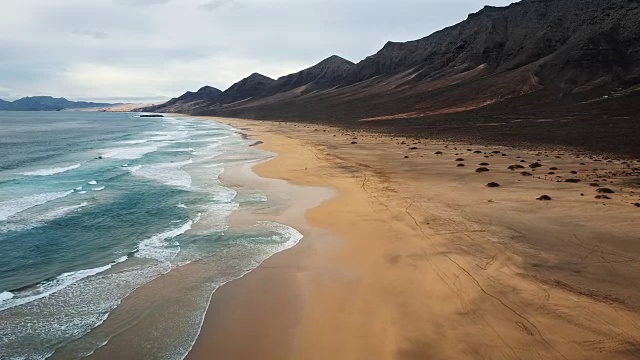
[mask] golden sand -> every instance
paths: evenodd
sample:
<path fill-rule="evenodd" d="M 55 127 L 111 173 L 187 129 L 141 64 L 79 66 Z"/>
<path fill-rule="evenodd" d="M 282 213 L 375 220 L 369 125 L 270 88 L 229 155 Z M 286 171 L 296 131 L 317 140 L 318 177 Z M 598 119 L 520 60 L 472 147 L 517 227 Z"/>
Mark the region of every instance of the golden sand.
<path fill-rule="evenodd" d="M 262 177 L 288 180 L 291 184 L 332 187 L 338 195 L 305 213 L 306 221 L 313 227 L 297 247 L 276 255 L 245 277 L 221 287 L 214 295 L 202 331 L 188 359 L 635 359 L 640 358 L 640 278 L 640 235 L 637 224 L 640 219 L 639 196 L 622 172 L 639 164 L 600 161 L 557 151 L 542 152 L 416 140 L 296 124 L 217 119 L 241 129 L 251 138 L 263 142 L 259 147 L 279 154 L 274 160 L 255 166 L 254 171 Z M 596 188 L 588 185 L 596 179 L 615 191 L 610 200 L 595 199 Z M 474 172 L 485 161 L 490 172 Z M 533 170 L 527 166 L 539 160 L 543 167 Z M 568 178 L 581 178 L 580 184 L 563 182 Z M 526 169 L 508 170 L 513 164 L 522 164 Z M 535 200 L 545 193 L 552 201 Z M 521 176 L 520 171 L 528 171 L 535 176 Z M 494 181 L 501 187 L 485 186 Z"/>

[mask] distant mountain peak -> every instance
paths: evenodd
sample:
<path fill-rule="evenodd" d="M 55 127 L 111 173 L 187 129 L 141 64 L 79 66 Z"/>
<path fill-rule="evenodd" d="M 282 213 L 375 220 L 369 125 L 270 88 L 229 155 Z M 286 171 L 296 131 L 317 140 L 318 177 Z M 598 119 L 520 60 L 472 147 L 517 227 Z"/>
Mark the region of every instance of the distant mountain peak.
<path fill-rule="evenodd" d="M 24 97 L 11 102 L 4 101 L 0 100 L 0 110 L 17 111 L 57 111 L 67 109 L 91 108 L 111 106 L 115 104 L 101 103 L 97 103 L 81 101 L 70 101 L 64 98 L 57 98 L 50 96 L 31 96 L 29 97 Z"/>
<path fill-rule="evenodd" d="M 348 60 L 337 55 L 332 55 L 327 58 L 321 61 L 319 64 L 339 64 L 354 65 L 356 64 Z"/>
<path fill-rule="evenodd" d="M 206 85 L 202 87 L 196 92 L 200 93 L 205 92 L 217 92 L 221 93 L 222 91 L 214 87 L 207 85 Z"/>
<path fill-rule="evenodd" d="M 234 84 L 221 95 L 217 102 L 211 102 L 208 106 L 196 104 L 199 112 L 259 118 L 288 118 L 345 119 L 371 119 L 380 115 L 399 114 L 414 117 L 426 117 L 470 111 L 495 104 L 530 100 L 519 97 L 538 91 L 536 98 L 565 103 L 594 99 L 608 99 L 623 91 L 635 91 L 640 84 L 640 27 L 636 24 L 640 14 L 639 0 L 522 0 L 505 7 L 485 6 L 469 16 L 466 20 L 434 32 L 424 37 L 405 42 L 389 41 L 376 53 L 355 64 L 337 55 L 332 55 L 310 67 L 274 80 L 258 73 L 254 73 Z"/>
<path fill-rule="evenodd" d="M 271 82 L 275 82 L 275 79 L 273 79 L 269 77 L 256 72 L 255 72 L 242 80 L 260 81 Z"/>

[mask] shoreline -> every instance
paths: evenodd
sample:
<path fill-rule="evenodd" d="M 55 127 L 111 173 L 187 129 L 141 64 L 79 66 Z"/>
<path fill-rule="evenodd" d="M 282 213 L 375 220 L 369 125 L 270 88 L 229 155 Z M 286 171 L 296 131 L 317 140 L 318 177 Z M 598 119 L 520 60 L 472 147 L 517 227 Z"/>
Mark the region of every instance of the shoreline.
<path fill-rule="evenodd" d="M 82 336 L 56 349 L 51 358 L 65 358 L 79 353 L 92 359 L 131 358 L 155 358 L 150 350 L 170 348 L 171 355 L 165 351 L 164 356 L 183 358 L 188 354 L 201 331 L 206 309 L 211 305 L 211 297 L 217 290 L 251 273 L 253 268 L 273 255 L 296 246 L 301 237 L 311 230 L 304 220 L 303 215 L 307 208 L 314 207 L 334 194 L 330 189 L 293 186 L 282 180 L 267 179 L 260 177 L 251 171 L 252 166 L 268 160 L 270 154 L 262 151 L 242 151 L 250 142 L 242 141 L 238 152 L 230 151 L 216 157 L 224 166 L 224 170 L 216 176 L 216 181 L 224 188 L 234 190 L 238 207 L 223 220 L 229 233 L 227 241 L 234 241 L 234 236 L 251 236 L 253 228 L 257 230 L 253 252 L 246 252 L 239 248 L 226 251 L 224 245 L 220 245 L 222 250 L 174 268 L 139 286 L 123 298 L 101 323 Z M 206 231 L 218 226 L 218 222 L 210 223 L 205 220 L 193 222 L 195 231 Z M 191 175 L 209 176 L 212 170 L 202 166 L 200 173 L 196 172 Z M 115 274 L 128 271 L 128 267 L 116 267 L 107 274 Z M 267 243 L 261 244 L 263 236 Z M 183 116 L 176 115 L 177 120 Z"/>
<path fill-rule="evenodd" d="M 579 169 L 578 160 L 605 168 L 608 177 L 625 166 L 566 155 L 560 152 L 534 153 L 508 148 L 470 146 L 486 153 L 478 156 L 461 148 L 458 156 L 490 159 L 492 173 L 475 175 L 472 167 L 459 171 L 452 159 L 455 144 L 393 137 L 319 126 L 214 118 L 243 131 L 262 149 L 278 153 L 277 158 L 254 167 L 256 174 L 266 178 L 280 178 L 295 184 L 337 188 L 337 196 L 306 212 L 307 223 L 330 232 L 308 237 L 290 250 L 276 254 L 241 279 L 226 284 L 214 293 L 200 335 L 187 358 L 303 358 L 474 358 L 478 356 L 534 358 L 581 358 L 634 357 L 637 342 L 635 289 L 624 289 L 635 278 L 639 248 L 634 244 L 633 223 L 638 213 L 631 203 L 638 198 L 634 187 L 615 181 L 616 193 L 613 201 L 595 201 L 586 182 L 594 179 L 586 170 L 575 173 L 585 181 L 580 184 L 557 183 L 541 175 L 517 178 L 503 166 L 516 161 L 516 153 L 530 162 L 545 156 L 545 164 Z M 623 269 L 606 260 L 615 272 L 601 266 L 576 262 L 572 257 L 592 256 L 586 251 L 575 254 L 575 250 L 599 245 L 602 257 L 626 255 L 629 259 Z M 615 231 L 588 235 L 613 220 L 617 224 Z M 484 187 L 489 180 L 500 180 L 500 191 Z M 533 200 L 545 192 L 554 199 L 548 203 Z M 325 246 L 336 235 L 342 240 Z M 417 146 L 411 151 L 401 140 Z M 489 150 L 510 153 L 501 157 Z M 603 233 L 605 239 L 590 246 Z M 604 351 L 591 343 L 604 344 Z M 447 154 L 434 155 L 436 148 Z M 500 170 L 492 164 L 502 162 Z M 566 179 L 575 174 L 561 174 Z"/>

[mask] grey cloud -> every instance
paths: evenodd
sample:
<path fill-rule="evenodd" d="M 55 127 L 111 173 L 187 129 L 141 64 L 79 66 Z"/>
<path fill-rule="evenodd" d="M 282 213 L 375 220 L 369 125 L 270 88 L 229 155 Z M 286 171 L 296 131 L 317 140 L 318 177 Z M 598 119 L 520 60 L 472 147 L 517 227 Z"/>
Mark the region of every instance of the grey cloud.
<path fill-rule="evenodd" d="M 114 3 L 118 4 L 122 4 L 130 6 L 146 6 L 157 5 L 166 4 L 170 2 L 172 0 L 114 0 Z"/>
<path fill-rule="evenodd" d="M 96 1 L 59 0 L 48 2 L 40 0 L 23 0 L 3 6 L 3 16 L 14 20 L 0 23 L 0 88 L 3 94 L 35 95 L 42 93 L 71 98 L 118 98 L 173 97 L 206 84 L 223 89 L 243 77 L 255 72 L 277 77 L 311 66 L 329 55 L 338 54 L 356 62 L 378 51 L 386 41 L 405 41 L 417 39 L 464 19 L 487 3 L 498 6 L 508 5 L 512 0 L 264 0 L 257 1 L 235 0 L 129 0 Z M 82 36 L 101 41 L 76 41 Z"/>
<path fill-rule="evenodd" d="M 77 35 L 88 36 L 94 38 L 92 39 L 100 40 L 108 38 L 109 36 L 107 33 L 98 31 L 77 29 L 72 32 L 72 33 Z"/>
<path fill-rule="evenodd" d="M 213 0 L 206 3 L 199 5 L 198 8 L 207 11 L 213 11 L 228 5 L 234 5 L 240 7 L 243 5 L 239 2 L 235 0 Z"/>

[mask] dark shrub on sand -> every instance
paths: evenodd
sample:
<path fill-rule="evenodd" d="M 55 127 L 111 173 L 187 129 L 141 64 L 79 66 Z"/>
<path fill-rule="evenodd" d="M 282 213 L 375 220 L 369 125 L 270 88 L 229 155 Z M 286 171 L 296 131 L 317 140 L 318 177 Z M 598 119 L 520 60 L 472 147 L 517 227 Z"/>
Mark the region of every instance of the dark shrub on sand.
<path fill-rule="evenodd" d="M 558 170 L 558 168 L 556 167 L 551 167 L 550 170 Z"/>
<path fill-rule="evenodd" d="M 486 185 L 486 186 L 491 188 L 500 187 L 501 185 L 495 182 L 491 182 Z"/>
<path fill-rule="evenodd" d="M 408 150 L 416 150 L 419 148 L 415 147 L 412 147 Z"/>
<path fill-rule="evenodd" d="M 479 167 L 481 168 L 477 168 L 476 171 L 477 172 L 479 173 L 484 172 L 489 172 L 490 170 L 488 168 L 484 167 Z"/>
<path fill-rule="evenodd" d="M 533 176 L 533 174 L 528 172 L 521 172 L 521 175 L 524 176 Z"/>
<path fill-rule="evenodd" d="M 462 158 L 458 158 L 454 161 L 462 162 L 460 161 L 464 161 L 464 159 Z"/>
<path fill-rule="evenodd" d="M 352 141 L 351 144 L 357 144 L 357 142 L 356 141 Z"/>
<path fill-rule="evenodd" d="M 457 164 L 457 167 L 465 167 L 465 164 L 459 163 L 461 164 Z"/>
<path fill-rule="evenodd" d="M 572 183 L 578 183 L 582 181 L 580 179 L 570 178 L 571 179 L 566 179 L 565 182 Z"/>
<path fill-rule="evenodd" d="M 616 192 L 614 191 L 609 188 L 600 188 L 596 190 L 598 191 L 596 192 L 603 194 L 612 194 Z"/>
<path fill-rule="evenodd" d="M 570 171 L 571 174 L 576 174 L 579 172 L 575 171 Z"/>
<path fill-rule="evenodd" d="M 598 183 L 590 183 L 589 185 L 593 187 L 598 187 L 601 185 Z"/>
<path fill-rule="evenodd" d="M 536 200 L 543 201 L 550 201 L 551 199 L 551 197 L 547 195 L 541 195 L 541 196 L 536 199 Z"/>
<path fill-rule="evenodd" d="M 521 165 L 512 165 L 507 168 L 512 171 L 513 171 L 517 169 L 522 169 L 525 167 Z"/>
<path fill-rule="evenodd" d="M 477 150 L 473 152 L 476 154 L 480 154 L 483 152 L 481 151 Z"/>
<path fill-rule="evenodd" d="M 483 162 L 478 165 L 482 166 L 489 166 L 489 163 Z"/>
<path fill-rule="evenodd" d="M 596 195 L 595 198 L 598 199 L 612 199 L 609 196 L 605 195 Z"/>
<path fill-rule="evenodd" d="M 555 172 L 548 172 L 548 175 L 555 175 Z"/>
<path fill-rule="evenodd" d="M 410 157 L 408 156 L 404 156 L 405 159 Z"/>
<path fill-rule="evenodd" d="M 637 207 L 640 207 L 640 203 L 634 203 L 633 205 Z"/>
<path fill-rule="evenodd" d="M 533 163 L 528 166 L 533 169 L 537 168 L 542 167 L 542 164 L 541 164 L 537 162 Z"/>
<path fill-rule="evenodd" d="M 444 153 L 441 151 L 437 151 L 433 154 L 437 155 L 441 155 Z"/>

